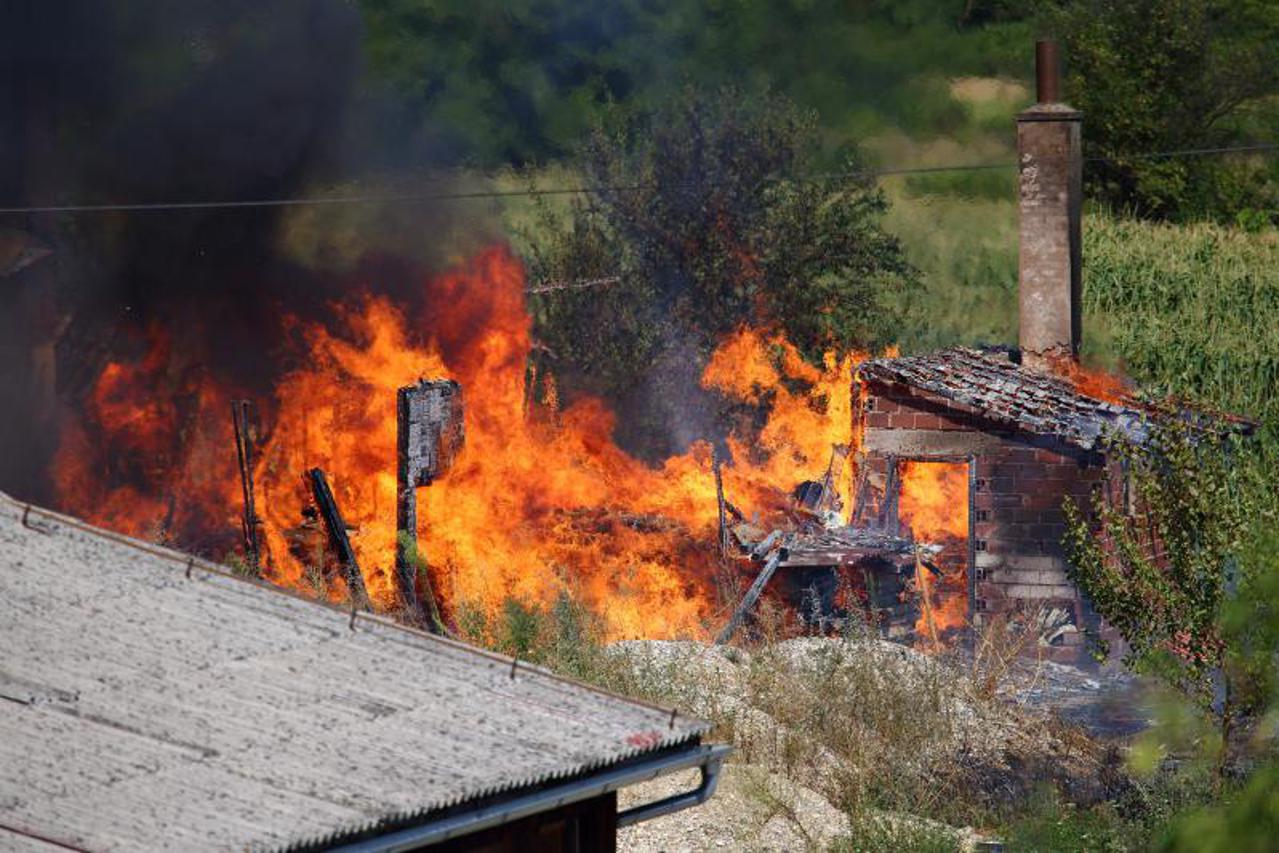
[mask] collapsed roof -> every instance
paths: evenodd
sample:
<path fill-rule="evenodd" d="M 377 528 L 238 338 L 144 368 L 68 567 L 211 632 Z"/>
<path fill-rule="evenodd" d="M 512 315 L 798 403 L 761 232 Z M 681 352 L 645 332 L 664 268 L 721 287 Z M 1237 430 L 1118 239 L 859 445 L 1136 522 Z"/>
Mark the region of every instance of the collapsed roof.
<path fill-rule="evenodd" d="M 1148 411 L 1133 399 L 1119 405 L 1083 394 L 1065 377 L 1027 368 L 1013 361 L 1008 350 L 980 350 L 961 346 L 927 354 L 870 360 L 861 364 L 858 374 L 863 380 L 918 389 L 1000 426 L 1035 435 L 1051 437 L 1086 450 L 1097 450 L 1104 439 L 1114 434 L 1131 441 L 1143 442 L 1148 434 Z"/>

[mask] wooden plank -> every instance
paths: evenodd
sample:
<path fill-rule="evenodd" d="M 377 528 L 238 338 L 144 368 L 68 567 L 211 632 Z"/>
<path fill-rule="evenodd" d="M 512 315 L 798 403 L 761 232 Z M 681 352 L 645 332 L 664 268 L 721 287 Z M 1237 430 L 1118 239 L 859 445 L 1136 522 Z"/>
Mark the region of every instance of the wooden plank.
<path fill-rule="evenodd" d="M 331 542 L 338 555 L 352 605 L 361 609 L 369 609 L 369 601 L 362 574 L 349 538 L 347 527 L 323 470 L 317 467 L 310 470 L 308 476 L 311 482 L 313 496 L 329 533 Z"/>
<path fill-rule="evenodd" d="M 785 550 L 784 546 L 774 550 L 728 622 L 716 640 L 716 644 L 726 644 L 736 632 L 742 621 L 758 600 L 768 582 L 772 577 L 779 565 Z"/>
<path fill-rule="evenodd" d="M 429 578 L 418 571 L 423 555 L 417 540 L 416 489 L 428 485 L 449 468 L 464 442 L 463 407 L 460 385 L 452 380 L 420 380 L 417 384 L 397 389 L 397 519 L 396 574 L 398 592 L 405 619 L 436 632 L 441 630 Z M 428 621 L 418 597 L 419 583 L 433 618 Z"/>
<path fill-rule="evenodd" d="M 729 547 L 729 541 L 726 517 L 725 499 L 722 478 L 721 465 L 718 452 L 712 444 L 712 467 L 716 489 L 718 517 L 718 541 L 721 559 L 727 556 Z"/>

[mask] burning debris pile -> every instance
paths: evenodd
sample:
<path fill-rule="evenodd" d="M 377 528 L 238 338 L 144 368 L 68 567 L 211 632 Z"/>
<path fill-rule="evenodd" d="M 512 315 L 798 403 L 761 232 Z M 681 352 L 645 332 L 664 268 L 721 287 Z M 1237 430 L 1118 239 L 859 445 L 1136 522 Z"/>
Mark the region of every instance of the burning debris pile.
<path fill-rule="evenodd" d="M 453 272 L 425 280 L 421 312 L 368 293 L 336 307 L 336 320 L 326 323 L 286 318 L 294 366 L 274 380 L 268 397 L 221 380 L 215 370 L 182 355 L 171 333 L 157 326 L 140 333 L 136 357 L 107 363 L 84 400 L 80 419 L 65 428 L 54 471 L 62 508 L 123 532 L 221 556 L 237 550 L 237 527 L 250 547 L 245 560 L 271 581 L 400 613 L 407 599 L 432 592 L 446 618 L 464 604 L 495 615 L 509 598 L 540 606 L 567 594 L 601 616 L 607 637 L 708 637 L 726 618 L 717 583 L 738 568 L 749 578 L 760 559 L 791 575 L 782 594 L 812 585 L 799 574 L 826 568 L 822 595 L 835 612 L 833 568 L 880 560 L 901 577 L 914 572 L 915 551 L 906 539 L 840 527 L 838 519 L 853 502 L 854 470 L 848 458 L 857 448 L 850 390 L 859 356 L 828 356 L 821 368 L 808 363 L 781 337 L 748 328 L 731 334 L 707 362 L 702 384 L 768 417 L 730 431 L 722 465 L 708 440 L 653 467 L 625 453 L 612 440 L 614 416 L 599 399 L 579 398 L 561 406 L 550 376 L 530 376 L 527 367 L 533 343 L 522 266 L 507 250 L 494 247 Z M 448 470 L 397 471 L 397 394 L 422 377 L 448 381 L 466 394 L 465 445 Z M 231 402 L 253 396 L 256 410 L 227 423 Z"/>

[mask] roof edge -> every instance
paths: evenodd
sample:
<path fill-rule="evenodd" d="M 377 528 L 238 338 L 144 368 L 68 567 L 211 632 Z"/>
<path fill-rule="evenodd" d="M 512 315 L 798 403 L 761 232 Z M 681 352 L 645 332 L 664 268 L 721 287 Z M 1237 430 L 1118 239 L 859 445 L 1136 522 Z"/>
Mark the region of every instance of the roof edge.
<path fill-rule="evenodd" d="M 544 667 L 451 638 L 437 635 L 401 624 L 389 618 L 372 612 L 342 608 L 330 602 L 313 599 L 294 590 L 265 581 L 236 574 L 217 562 L 93 525 L 79 518 L 17 499 L 0 490 L 0 500 L 22 513 L 22 523 L 30 528 L 32 517 L 42 518 L 87 533 L 103 537 L 174 564 L 174 569 L 189 573 L 196 570 L 224 579 L 256 588 L 272 594 L 286 596 L 313 606 L 328 609 L 348 622 L 352 629 L 357 622 L 401 634 L 416 640 L 439 644 L 492 661 L 517 667 L 521 671 L 532 671 L 546 678 L 673 716 L 679 713 L 677 708 L 633 697 L 554 672 Z M 688 715 L 684 719 L 701 723 L 699 735 L 711 731 L 711 724 Z"/>

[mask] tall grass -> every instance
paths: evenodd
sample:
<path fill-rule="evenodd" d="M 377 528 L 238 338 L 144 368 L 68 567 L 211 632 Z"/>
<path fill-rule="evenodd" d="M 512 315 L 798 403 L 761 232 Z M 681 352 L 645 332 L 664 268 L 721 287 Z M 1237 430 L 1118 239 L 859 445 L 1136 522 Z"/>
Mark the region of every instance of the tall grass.
<path fill-rule="evenodd" d="M 912 295 L 907 321 L 898 340 L 903 352 L 920 352 L 953 345 L 1015 343 L 1017 332 L 1017 216 L 1011 190 L 1005 200 L 949 194 L 924 194 L 903 179 L 893 178 L 884 182 L 893 204 L 886 221 L 887 230 L 900 238 L 909 260 L 921 270 L 924 284 L 919 293 Z M 974 180 L 991 180 L 986 176 Z"/>
<path fill-rule="evenodd" d="M 1116 356 L 1130 375 L 1147 386 L 1273 422 L 1279 415 L 1279 232 L 1255 234 L 1211 224 L 1179 225 L 1149 224 L 1097 214 L 1088 218 L 1084 239 L 1084 298 L 1089 320 L 1084 341 L 1091 351 Z"/>
<path fill-rule="evenodd" d="M 1279 417 L 1279 232 L 1253 233 L 1212 224 L 1170 225 L 1127 220 L 1094 211 L 1084 219 L 1084 360 L 1126 372 L 1142 386 L 1275 423 Z M 913 192 L 909 182 L 891 179 L 887 186 L 894 201 L 887 227 L 903 241 L 909 259 L 923 271 L 925 280 L 899 340 L 904 352 L 921 351 L 958 344 L 1017 342 L 1017 214 L 1010 192 L 1007 201 L 962 195 Z"/>

